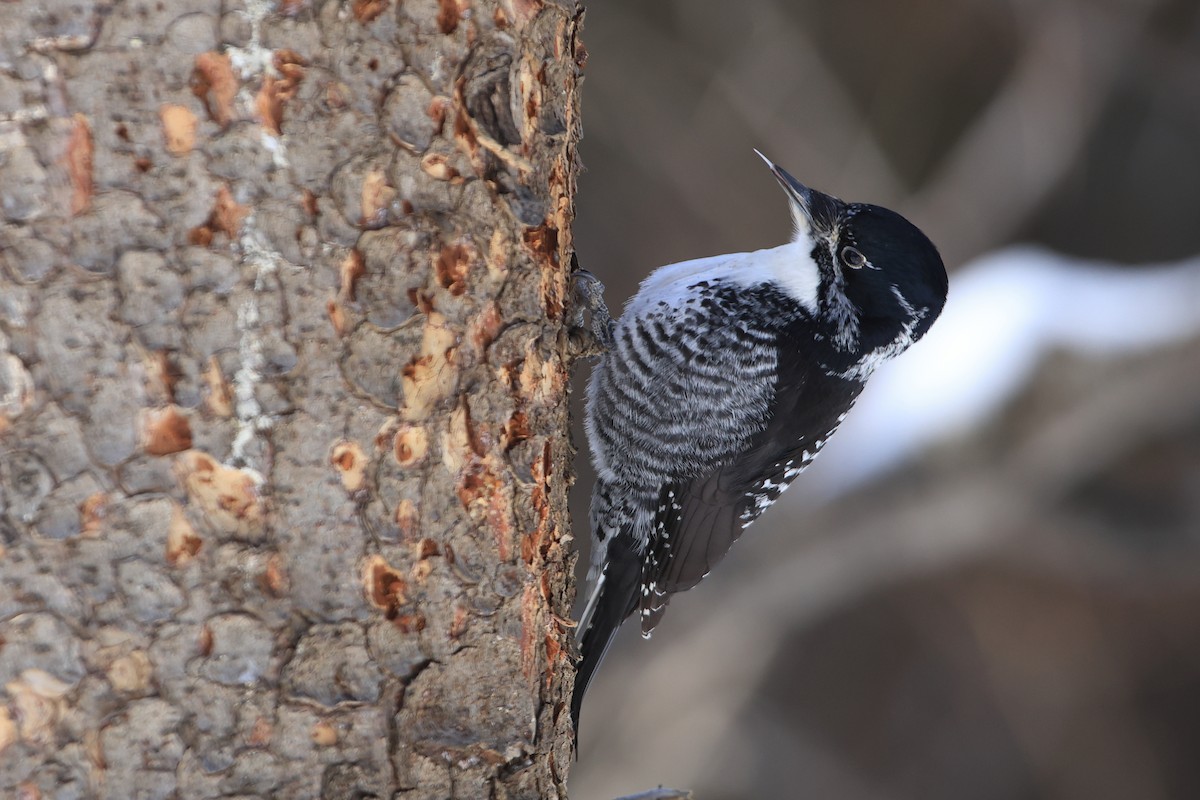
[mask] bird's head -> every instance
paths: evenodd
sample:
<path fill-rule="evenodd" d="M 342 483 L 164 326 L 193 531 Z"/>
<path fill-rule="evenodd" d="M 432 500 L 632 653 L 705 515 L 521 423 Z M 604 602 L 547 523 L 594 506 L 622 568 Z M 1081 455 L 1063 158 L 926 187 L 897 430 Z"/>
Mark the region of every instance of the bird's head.
<path fill-rule="evenodd" d="M 819 272 L 816 313 L 834 325 L 837 334 L 833 345 L 860 361 L 874 356 L 879 360 L 898 354 L 924 335 L 941 312 L 946 299 L 948 282 L 943 262 L 934 244 L 914 225 L 897 213 L 875 205 L 846 202 L 805 186 L 760 153 L 787 195 L 795 227 L 794 242 L 809 245 L 811 258 Z"/>

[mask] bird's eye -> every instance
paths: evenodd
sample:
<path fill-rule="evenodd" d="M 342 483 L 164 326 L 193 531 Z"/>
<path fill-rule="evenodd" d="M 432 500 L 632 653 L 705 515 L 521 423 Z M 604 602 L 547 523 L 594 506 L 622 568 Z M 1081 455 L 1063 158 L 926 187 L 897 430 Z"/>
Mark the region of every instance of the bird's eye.
<path fill-rule="evenodd" d="M 867 264 L 867 260 L 861 252 L 852 246 L 847 246 L 841 250 L 841 258 L 844 264 L 853 269 L 860 269 Z"/>

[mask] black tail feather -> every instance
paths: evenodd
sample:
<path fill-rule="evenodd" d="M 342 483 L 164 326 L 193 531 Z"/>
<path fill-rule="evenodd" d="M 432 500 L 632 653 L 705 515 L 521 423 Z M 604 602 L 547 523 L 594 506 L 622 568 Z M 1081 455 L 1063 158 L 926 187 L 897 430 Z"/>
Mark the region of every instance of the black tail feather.
<path fill-rule="evenodd" d="M 622 531 L 611 541 L 607 550 L 602 582 L 594 611 L 580 642 L 581 659 L 577 668 L 571 707 L 572 720 L 577 740 L 581 706 L 588 684 L 608 650 L 620 626 L 638 606 L 638 591 L 641 581 L 641 560 L 631 536 Z"/>

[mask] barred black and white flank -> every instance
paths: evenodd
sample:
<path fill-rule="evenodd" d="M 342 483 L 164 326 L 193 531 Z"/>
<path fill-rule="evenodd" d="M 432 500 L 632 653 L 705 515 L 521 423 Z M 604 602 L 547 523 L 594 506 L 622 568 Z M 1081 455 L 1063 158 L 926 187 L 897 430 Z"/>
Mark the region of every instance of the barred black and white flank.
<path fill-rule="evenodd" d="M 612 329 L 612 345 L 595 367 L 588 388 L 586 429 L 598 478 L 591 501 L 592 558 L 589 599 L 580 623 L 582 657 L 576 677 L 571 714 L 577 727 L 584 690 L 623 621 L 636 612 L 646 637 L 660 620 L 672 595 L 696 585 L 721 560 L 736 539 L 813 460 L 842 421 L 875 368 L 921 338 L 943 310 L 948 279 L 937 249 L 920 230 L 896 213 L 877 206 L 844 202 L 803 186 L 782 169 L 767 161 L 788 199 L 796 230 L 790 243 L 772 249 L 701 259 L 662 267 L 647 278 Z"/>

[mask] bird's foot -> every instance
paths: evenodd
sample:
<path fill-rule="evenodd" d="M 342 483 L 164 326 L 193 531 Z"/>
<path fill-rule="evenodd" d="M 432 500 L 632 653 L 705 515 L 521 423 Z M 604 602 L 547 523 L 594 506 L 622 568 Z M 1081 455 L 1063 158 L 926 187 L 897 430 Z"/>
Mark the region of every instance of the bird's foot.
<path fill-rule="evenodd" d="M 604 284 L 590 272 L 579 267 L 577 257 L 572 255 L 573 298 L 570 336 L 573 358 L 597 356 L 607 351 L 612 345 L 614 323 L 603 297 Z M 585 313 L 590 316 L 590 326 L 585 324 Z"/>

